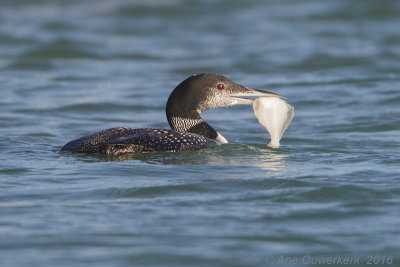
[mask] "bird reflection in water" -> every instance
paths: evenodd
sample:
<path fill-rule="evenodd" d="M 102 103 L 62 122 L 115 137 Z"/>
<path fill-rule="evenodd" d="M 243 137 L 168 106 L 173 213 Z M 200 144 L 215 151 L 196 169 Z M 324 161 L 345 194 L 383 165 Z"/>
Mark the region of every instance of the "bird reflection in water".
<path fill-rule="evenodd" d="M 290 155 L 284 151 L 268 148 L 263 145 L 251 145 L 230 143 L 222 145 L 210 147 L 202 150 L 187 151 L 175 153 L 168 152 L 156 153 L 146 153 L 142 154 L 132 153 L 121 154 L 116 156 L 100 154 L 85 155 L 85 157 L 93 157 L 109 161 L 115 161 L 138 160 L 150 164 L 175 165 L 190 165 L 227 166 L 232 166 L 232 170 L 238 170 L 244 168 L 250 168 L 254 167 L 259 168 L 264 171 L 271 171 L 276 172 L 288 170 L 287 159 Z M 243 175 L 239 172 L 235 175 L 238 179 Z"/>

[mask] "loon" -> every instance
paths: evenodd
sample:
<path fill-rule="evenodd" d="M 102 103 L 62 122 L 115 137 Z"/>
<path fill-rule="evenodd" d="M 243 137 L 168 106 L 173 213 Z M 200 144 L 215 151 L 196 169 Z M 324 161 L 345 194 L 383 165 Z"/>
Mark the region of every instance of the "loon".
<path fill-rule="evenodd" d="M 237 84 L 233 82 L 224 76 L 215 74 L 195 74 L 186 79 L 182 82 L 173 90 L 168 99 L 166 107 L 166 116 L 169 124 L 172 129 L 148 128 L 140 128 L 136 129 L 128 128 L 112 128 L 101 131 L 70 141 L 61 148 L 60 152 L 97 153 L 102 153 L 112 155 L 118 155 L 124 153 L 169 152 L 174 152 L 199 149 L 228 142 L 225 138 L 200 117 L 201 112 L 210 109 L 240 105 L 252 105 L 254 100 L 240 97 L 252 97 L 263 96 L 285 98 L 277 94 L 271 92 L 254 89 Z"/>

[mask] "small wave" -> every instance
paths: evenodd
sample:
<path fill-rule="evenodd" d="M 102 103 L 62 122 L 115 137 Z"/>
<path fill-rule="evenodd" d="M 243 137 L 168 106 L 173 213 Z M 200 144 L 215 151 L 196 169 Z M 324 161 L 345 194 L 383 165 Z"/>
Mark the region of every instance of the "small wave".
<path fill-rule="evenodd" d="M 142 17 L 153 16 L 170 17 L 174 17 L 174 18 L 179 15 L 185 15 L 185 11 L 184 13 L 181 8 L 180 10 L 180 5 L 175 5 L 171 6 L 167 4 L 161 4 L 161 2 L 157 5 L 137 5 L 139 4 L 126 5 L 116 11 L 116 14 L 119 15 L 133 17 Z"/>
<path fill-rule="evenodd" d="M 359 66 L 363 66 L 363 67 L 371 65 L 373 62 L 361 57 L 352 57 L 348 56 L 346 57 L 334 56 L 326 54 L 314 54 L 301 61 L 293 64 L 289 64 L 288 67 L 297 70 L 312 70 L 316 69 L 318 70 L 322 69 L 337 68 L 352 67 Z"/>
<path fill-rule="evenodd" d="M 16 70 L 50 70 L 54 68 L 54 66 L 50 61 L 46 60 L 38 60 L 30 58 L 24 58 L 20 57 L 22 58 L 16 58 L 15 60 L 8 64 L 7 68 L 8 68 Z"/>
<path fill-rule="evenodd" d="M 386 99 L 379 102 L 378 103 L 378 104 L 383 105 L 389 105 L 396 104 L 396 105 L 400 104 L 400 96 L 396 96 L 398 97 L 391 97 Z"/>
<path fill-rule="evenodd" d="M 0 172 L 1 174 L 5 174 L 12 175 L 25 173 L 30 171 L 29 170 L 28 168 L 9 168 L 7 169 L 1 169 Z"/>
<path fill-rule="evenodd" d="M 57 108 L 56 110 L 59 111 L 67 111 L 72 112 L 70 111 L 76 112 L 85 111 L 104 112 L 108 112 L 114 110 L 133 110 L 137 111 L 146 110 L 154 110 L 154 107 L 151 107 L 143 105 L 125 105 L 110 103 L 83 103 L 81 104 L 77 104 L 69 105 Z"/>
<path fill-rule="evenodd" d="M 323 133 L 358 133 L 356 132 L 363 133 L 368 133 L 383 132 L 394 131 L 400 129 L 396 124 L 390 123 L 377 123 L 379 122 L 373 123 L 366 122 L 364 123 L 358 123 L 342 125 L 335 125 L 334 128 L 323 131 Z"/>
<path fill-rule="evenodd" d="M 69 41 L 63 40 L 59 40 L 48 43 L 42 44 L 43 45 L 38 45 L 33 49 L 21 55 L 21 57 L 40 58 L 44 59 L 53 58 L 59 58 L 66 59 L 70 58 L 75 59 L 79 58 L 90 59 L 97 59 L 101 58 L 96 54 L 88 51 L 89 49 L 82 48 L 83 45 Z M 92 49 L 89 51 L 93 51 Z"/>

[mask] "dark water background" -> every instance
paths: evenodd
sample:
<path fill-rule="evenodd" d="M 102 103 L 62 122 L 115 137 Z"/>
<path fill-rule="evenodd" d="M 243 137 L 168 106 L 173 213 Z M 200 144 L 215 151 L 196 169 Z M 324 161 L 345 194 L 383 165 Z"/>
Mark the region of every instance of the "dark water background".
<path fill-rule="evenodd" d="M 380 0 L 347 0 L 325 1 L 314 0 L 254 1 L 225 0 L 205 1 L 162 0 L 130 1 L 99 1 L 1 0 L 0 5 L 0 266 L 266 266 L 276 264 L 284 257 L 287 267 L 297 259 L 301 265 L 320 266 L 310 261 L 329 256 L 359 257 L 361 267 L 374 257 L 375 266 L 400 266 L 400 229 L 400 1 Z M 95 131 L 116 126 L 139 127 L 168 127 L 164 113 L 165 102 L 171 90 L 189 75 L 202 72 L 222 73 L 240 84 L 284 94 L 296 110 L 294 119 L 284 136 L 280 150 L 267 149 L 268 137 L 266 131 L 257 121 L 250 106 L 206 111 L 202 116 L 229 140 L 230 144 L 192 152 L 121 156 L 117 158 L 57 153 L 61 146 L 70 140 Z"/>

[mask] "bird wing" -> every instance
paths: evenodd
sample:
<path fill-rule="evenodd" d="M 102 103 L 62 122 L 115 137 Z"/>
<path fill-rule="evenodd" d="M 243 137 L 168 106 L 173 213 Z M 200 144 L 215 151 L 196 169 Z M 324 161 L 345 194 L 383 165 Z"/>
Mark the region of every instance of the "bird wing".
<path fill-rule="evenodd" d="M 101 143 L 97 145 L 99 152 L 107 154 L 116 155 L 124 153 L 138 153 L 161 152 L 173 152 L 198 149 L 211 145 L 218 144 L 217 142 L 199 135 L 190 133 L 183 133 L 171 130 L 163 129 L 157 129 L 147 128 L 127 137 L 112 141 Z"/>

